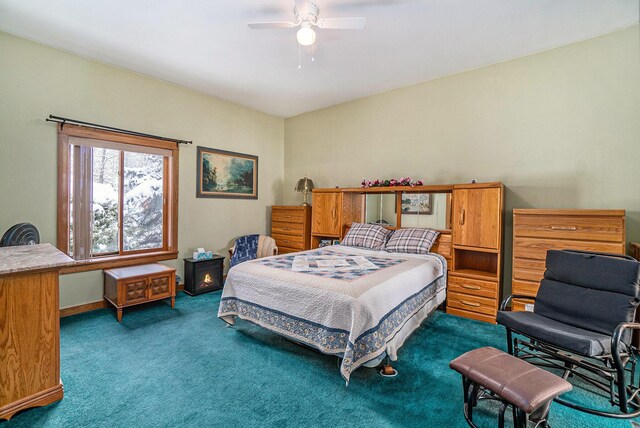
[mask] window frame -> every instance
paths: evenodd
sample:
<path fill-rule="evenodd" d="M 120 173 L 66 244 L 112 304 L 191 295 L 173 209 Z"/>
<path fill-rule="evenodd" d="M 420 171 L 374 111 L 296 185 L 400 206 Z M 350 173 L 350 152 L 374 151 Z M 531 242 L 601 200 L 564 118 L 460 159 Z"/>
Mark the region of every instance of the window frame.
<path fill-rule="evenodd" d="M 63 268 L 62 273 L 71 273 L 109 268 L 174 259 L 178 257 L 178 185 L 179 151 L 177 143 L 153 138 L 132 135 L 68 124 L 60 124 L 58 128 L 57 179 L 57 249 L 69 255 L 70 221 L 70 145 L 69 137 L 87 138 L 115 142 L 135 146 L 142 146 L 170 150 L 172 153 L 170 157 L 165 157 L 165 168 L 163 206 L 164 211 L 163 232 L 163 248 L 159 249 L 124 251 L 121 246 L 119 254 L 100 255 L 84 260 L 79 260 L 71 266 Z M 122 231 L 119 237 L 122 241 Z M 133 147 L 132 152 L 136 151 Z"/>

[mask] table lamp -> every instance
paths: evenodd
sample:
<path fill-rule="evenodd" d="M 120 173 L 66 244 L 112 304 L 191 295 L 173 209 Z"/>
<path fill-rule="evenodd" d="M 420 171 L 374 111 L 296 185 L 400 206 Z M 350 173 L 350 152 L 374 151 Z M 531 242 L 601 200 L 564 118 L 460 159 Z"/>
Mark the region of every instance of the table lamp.
<path fill-rule="evenodd" d="M 308 206 L 309 204 L 307 201 L 308 195 L 311 190 L 314 189 L 314 184 L 312 180 L 306 177 L 306 174 L 305 177 L 300 179 L 297 183 L 294 190 L 297 192 L 304 192 L 304 200 L 301 206 Z"/>

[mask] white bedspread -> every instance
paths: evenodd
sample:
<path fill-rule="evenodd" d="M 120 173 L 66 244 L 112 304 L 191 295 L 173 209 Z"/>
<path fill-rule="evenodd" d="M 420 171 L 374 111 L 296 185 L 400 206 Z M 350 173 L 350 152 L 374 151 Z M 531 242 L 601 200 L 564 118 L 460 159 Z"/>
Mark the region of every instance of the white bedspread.
<path fill-rule="evenodd" d="M 353 370 L 385 353 L 387 344 L 402 327 L 441 290 L 446 287 L 446 260 L 437 254 L 415 255 L 391 253 L 341 246 L 333 246 L 299 253 L 264 258 L 242 263 L 230 269 L 223 290 L 218 316 L 229 324 L 234 324 L 236 317 L 245 319 L 315 348 L 325 353 L 342 357 L 341 374 L 348 381 Z M 296 257 L 298 262 L 295 270 L 293 265 Z M 362 264 L 362 270 L 353 267 Z M 374 264 L 377 268 L 371 268 L 368 263 Z M 299 258 L 306 255 L 306 260 Z"/>

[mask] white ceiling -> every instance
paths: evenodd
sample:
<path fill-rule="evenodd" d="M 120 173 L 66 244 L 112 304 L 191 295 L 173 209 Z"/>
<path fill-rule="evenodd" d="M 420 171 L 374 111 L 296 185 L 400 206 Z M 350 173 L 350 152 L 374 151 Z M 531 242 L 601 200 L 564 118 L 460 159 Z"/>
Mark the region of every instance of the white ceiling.
<path fill-rule="evenodd" d="M 293 20 L 291 0 L 0 0 L 0 30 L 71 52 L 171 82 L 281 117 L 288 117 L 373 94 L 582 40 L 638 23 L 638 0 L 316 0 L 321 17 L 364 16 L 368 27 L 362 31 L 336 30 L 317 30 L 315 62 L 311 62 L 307 49 L 302 51 L 302 68 L 298 70 L 298 47 L 294 30 L 250 30 L 245 23 L 250 21 Z M 307 1 L 297 0 L 298 7 L 304 10 Z"/>

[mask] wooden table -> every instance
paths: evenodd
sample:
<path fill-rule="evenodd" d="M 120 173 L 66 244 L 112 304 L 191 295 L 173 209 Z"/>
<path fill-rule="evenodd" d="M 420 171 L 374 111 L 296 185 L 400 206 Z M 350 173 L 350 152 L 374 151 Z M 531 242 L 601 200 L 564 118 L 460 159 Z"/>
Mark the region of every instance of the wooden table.
<path fill-rule="evenodd" d="M 632 243 L 631 242 L 630 247 L 631 256 L 640 261 L 640 243 Z"/>
<path fill-rule="evenodd" d="M 118 323 L 122 321 L 123 308 L 168 298 L 171 298 L 171 307 L 174 308 L 176 291 L 175 282 L 176 269 L 160 264 L 143 265 L 104 270 L 104 299 L 116 307 Z"/>

